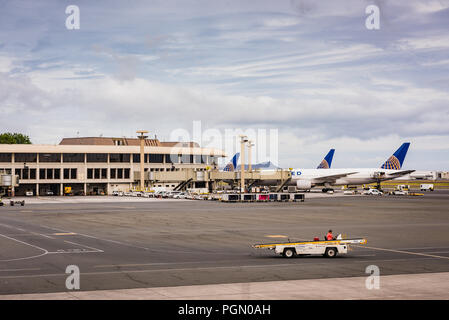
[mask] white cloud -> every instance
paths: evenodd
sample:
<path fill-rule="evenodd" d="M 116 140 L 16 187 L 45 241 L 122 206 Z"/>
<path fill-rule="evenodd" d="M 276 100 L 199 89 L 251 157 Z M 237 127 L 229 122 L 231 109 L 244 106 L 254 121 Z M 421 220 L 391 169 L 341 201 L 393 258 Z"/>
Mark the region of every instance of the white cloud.
<path fill-rule="evenodd" d="M 12 69 L 13 65 L 13 59 L 7 56 L 1 56 L 0 54 L 0 72 L 7 73 Z"/>
<path fill-rule="evenodd" d="M 341 86 L 333 89 L 303 89 L 303 99 L 287 99 L 264 96 L 253 97 L 224 94 L 212 86 L 193 86 L 168 84 L 137 78 L 130 81 L 120 81 L 111 76 L 105 76 L 100 79 L 70 79 L 71 72 L 55 73 L 51 71 L 32 72 L 32 78 L 0 77 L 1 86 L 14 94 L 0 95 L 0 104 L 3 114 L 2 125 L 21 117 L 28 123 L 27 129 L 32 131 L 33 140 L 55 143 L 55 137 L 70 136 L 81 130 L 82 135 L 133 135 L 136 128 L 145 128 L 158 135 L 168 137 L 171 131 L 177 128 L 191 129 L 192 121 L 201 120 L 204 127 L 215 128 L 223 132 L 227 128 L 278 128 L 280 135 L 280 164 L 286 166 L 314 165 L 314 161 L 319 161 L 329 148 L 334 147 L 342 153 L 355 154 L 375 150 L 380 153 L 391 153 L 405 138 L 417 143 L 417 150 L 449 150 L 447 142 L 442 143 L 449 135 L 446 124 L 449 120 L 449 114 L 444 115 L 439 107 L 430 103 L 430 99 L 435 100 L 449 101 L 448 93 L 435 90 L 407 86 L 398 91 L 375 92 L 365 88 Z M 365 161 L 372 165 L 381 160 L 376 156 L 342 157 L 347 165 L 363 166 Z M 71 80 L 60 80 L 62 75 Z M 235 150 L 225 150 L 230 154 Z"/>
<path fill-rule="evenodd" d="M 283 56 L 270 57 L 250 62 L 234 63 L 222 66 L 193 67 L 180 69 L 167 70 L 177 74 L 183 73 L 198 76 L 207 75 L 217 77 L 228 77 L 232 78 L 251 77 L 258 77 L 262 78 L 277 75 L 284 75 L 298 72 L 294 69 L 315 67 L 330 64 L 348 63 L 349 62 L 353 63 L 358 60 L 363 58 L 378 57 L 384 53 L 383 50 L 372 45 L 360 44 L 356 44 L 327 50 L 318 50 L 318 52 L 311 52 L 295 54 L 287 54 Z M 312 71 L 318 74 L 322 71 Z"/>
<path fill-rule="evenodd" d="M 278 18 L 274 18 L 265 20 L 263 23 L 266 27 L 275 28 L 279 28 L 297 25 L 300 21 L 298 18 L 288 17 L 280 17 Z"/>
<path fill-rule="evenodd" d="M 446 35 L 435 35 L 418 37 L 410 38 L 405 38 L 398 41 L 398 47 L 403 50 L 414 50 L 437 49 L 445 49 L 449 48 L 449 35 L 445 34 Z"/>
<path fill-rule="evenodd" d="M 449 8 L 449 1 L 447 0 L 428 0 L 426 1 L 415 1 L 411 2 L 411 4 L 417 12 L 422 13 L 432 13 L 440 11 Z"/>

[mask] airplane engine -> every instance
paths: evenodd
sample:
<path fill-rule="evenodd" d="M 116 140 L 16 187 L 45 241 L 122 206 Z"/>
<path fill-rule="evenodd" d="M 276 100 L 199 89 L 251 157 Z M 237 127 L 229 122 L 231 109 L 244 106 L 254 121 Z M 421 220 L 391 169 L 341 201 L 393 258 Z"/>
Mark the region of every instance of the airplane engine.
<path fill-rule="evenodd" d="M 311 189 L 312 185 L 311 181 L 309 180 L 298 180 L 297 183 L 297 188 L 300 190 L 307 190 Z"/>

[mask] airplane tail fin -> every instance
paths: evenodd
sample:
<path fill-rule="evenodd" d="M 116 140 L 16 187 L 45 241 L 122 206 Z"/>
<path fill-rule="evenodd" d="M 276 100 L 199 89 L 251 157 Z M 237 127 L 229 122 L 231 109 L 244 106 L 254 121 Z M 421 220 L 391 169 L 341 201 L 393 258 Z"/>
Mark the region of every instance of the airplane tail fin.
<path fill-rule="evenodd" d="M 236 153 L 231 160 L 226 166 L 224 169 L 224 171 L 233 171 L 237 168 L 237 164 L 240 154 L 241 153 Z"/>
<path fill-rule="evenodd" d="M 404 160 L 410 145 L 410 144 L 411 143 L 407 142 L 401 145 L 396 151 L 381 167 L 383 169 L 390 169 L 397 170 L 401 169 Z"/>
<path fill-rule="evenodd" d="M 331 167 L 331 165 L 333 157 L 335 150 L 336 149 L 330 149 L 330 150 L 323 160 L 322 161 L 317 168 L 318 169 L 326 169 Z"/>

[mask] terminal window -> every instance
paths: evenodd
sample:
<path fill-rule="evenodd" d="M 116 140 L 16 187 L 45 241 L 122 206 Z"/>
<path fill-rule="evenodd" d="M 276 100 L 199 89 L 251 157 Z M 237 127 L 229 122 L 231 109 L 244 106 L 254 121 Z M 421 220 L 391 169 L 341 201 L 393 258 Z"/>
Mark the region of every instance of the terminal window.
<path fill-rule="evenodd" d="M 85 154 L 83 153 L 64 153 L 63 156 L 63 162 L 73 162 L 84 163 Z"/>
<path fill-rule="evenodd" d="M 70 179 L 77 179 L 77 170 L 76 168 L 72 168 L 71 170 L 70 168 Z"/>
<path fill-rule="evenodd" d="M 168 163 L 179 163 L 179 159 L 180 155 L 176 154 L 166 154 L 165 157 L 165 162 Z"/>
<path fill-rule="evenodd" d="M 162 154 L 149 154 L 149 162 L 152 163 L 163 163 L 164 161 L 164 155 Z"/>
<path fill-rule="evenodd" d="M 12 154 L 10 153 L 0 153 L 0 162 L 12 162 Z"/>
<path fill-rule="evenodd" d="M 36 179 L 36 169 L 31 168 L 23 169 L 21 168 L 17 169 L 16 167 L 15 171 L 15 175 L 19 175 L 19 179 L 27 180 L 28 179 Z"/>
<path fill-rule="evenodd" d="M 39 162 L 60 162 L 61 160 L 61 154 L 59 153 L 40 153 L 39 156 Z"/>
<path fill-rule="evenodd" d="M 37 154 L 35 153 L 16 153 L 15 156 L 15 162 L 37 162 Z"/>
<path fill-rule="evenodd" d="M 140 154 L 133 154 L 133 163 L 140 163 Z M 148 154 L 144 154 L 144 163 L 148 163 Z"/>
<path fill-rule="evenodd" d="M 108 154 L 94 153 L 90 154 L 87 154 L 87 162 L 107 162 Z"/>
<path fill-rule="evenodd" d="M 181 155 L 181 163 L 192 163 L 193 161 L 193 155 Z"/>
<path fill-rule="evenodd" d="M 110 162 L 117 163 L 129 163 L 130 161 L 130 154 L 111 154 L 109 155 L 110 159 Z M 140 161 L 140 158 L 139 159 Z"/>
<path fill-rule="evenodd" d="M 40 169 L 39 170 L 39 179 L 43 180 L 48 179 L 59 179 L 61 178 L 60 173 L 61 175 L 61 169 L 57 168 L 56 169 L 48 168 L 42 168 Z"/>

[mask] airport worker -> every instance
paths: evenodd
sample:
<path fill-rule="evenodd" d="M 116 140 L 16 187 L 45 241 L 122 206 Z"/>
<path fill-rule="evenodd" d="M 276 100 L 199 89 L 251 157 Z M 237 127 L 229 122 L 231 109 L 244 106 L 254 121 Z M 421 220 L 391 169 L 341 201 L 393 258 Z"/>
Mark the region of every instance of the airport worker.
<path fill-rule="evenodd" d="M 329 230 L 326 236 L 326 240 L 329 241 L 334 240 L 334 237 L 332 233 L 332 230 Z"/>

